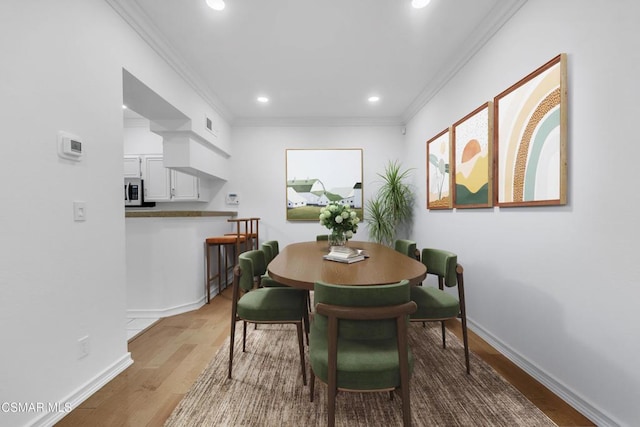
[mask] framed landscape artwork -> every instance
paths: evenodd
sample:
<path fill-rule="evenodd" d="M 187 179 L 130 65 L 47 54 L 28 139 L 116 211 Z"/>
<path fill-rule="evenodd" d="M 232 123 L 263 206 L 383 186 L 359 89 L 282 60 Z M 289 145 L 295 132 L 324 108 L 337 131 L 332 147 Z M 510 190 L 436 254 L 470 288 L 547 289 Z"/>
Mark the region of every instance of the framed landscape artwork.
<path fill-rule="evenodd" d="M 359 217 L 363 219 L 363 149 L 286 149 L 286 219 L 294 221 L 319 221 L 320 209 L 330 202 L 336 201 L 348 205 L 354 209 Z"/>
<path fill-rule="evenodd" d="M 451 190 L 452 186 L 451 163 L 451 133 L 449 129 L 445 129 L 431 139 L 427 141 L 427 209 L 452 209 L 452 198 Z"/>
<path fill-rule="evenodd" d="M 493 117 L 492 103 L 488 102 L 478 108 L 459 121 L 452 125 L 453 155 L 454 160 L 453 177 L 453 207 L 458 208 L 478 208 L 491 207 L 493 202 L 492 193 L 493 155 L 492 151 L 493 127 L 492 117 Z"/>
<path fill-rule="evenodd" d="M 562 53 L 494 98 L 495 139 L 494 141 L 497 154 L 495 164 L 496 202 L 500 207 L 547 205 L 565 205 L 567 196 L 567 130 L 566 55 Z"/>

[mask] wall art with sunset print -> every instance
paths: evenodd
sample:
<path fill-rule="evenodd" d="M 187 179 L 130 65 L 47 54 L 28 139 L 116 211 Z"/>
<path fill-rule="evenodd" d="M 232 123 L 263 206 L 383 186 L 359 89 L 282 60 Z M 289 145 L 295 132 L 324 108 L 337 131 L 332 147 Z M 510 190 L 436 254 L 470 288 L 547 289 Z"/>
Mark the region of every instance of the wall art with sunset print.
<path fill-rule="evenodd" d="M 478 108 L 457 122 L 452 127 L 453 153 L 454 162 L 453 173 L 453 207 L 458 208 L 483 208 L 492 206 L 492 165 L 493 113 L 492 104 L 488 102 Z"/>

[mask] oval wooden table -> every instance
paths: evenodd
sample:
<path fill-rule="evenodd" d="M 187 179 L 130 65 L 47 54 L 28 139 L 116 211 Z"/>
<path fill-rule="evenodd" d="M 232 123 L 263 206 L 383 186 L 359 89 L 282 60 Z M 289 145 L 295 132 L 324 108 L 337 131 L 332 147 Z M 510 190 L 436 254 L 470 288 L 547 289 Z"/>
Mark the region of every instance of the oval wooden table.
<path fill-rule="evenodd" d="M 404 279 L 408 279 L 411 285 L 418 285 L 426 278 L 426 266 L 420 262 L 383 245 L 370 242 L 351 241 L 346 245 L 352 248 L 363 249 L 370 255 L 365 260 L 349 264 L 325 260 L 322 256 L 327 254 L 329 250 L 327 241 L 313 241 L 287 245 L 268 265 L 268 273 L 276 281 L 293 287 L 312 290 L 316 281 L 321 281 L 332 284 L 363 286 L 396 283 Z"/>

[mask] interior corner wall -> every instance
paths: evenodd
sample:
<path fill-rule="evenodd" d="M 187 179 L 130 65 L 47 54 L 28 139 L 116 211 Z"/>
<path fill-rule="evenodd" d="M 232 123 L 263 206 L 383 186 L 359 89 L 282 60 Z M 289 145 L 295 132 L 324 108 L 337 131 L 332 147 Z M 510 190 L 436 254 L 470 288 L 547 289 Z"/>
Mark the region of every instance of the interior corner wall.
<path fill-rule="evenodd" d="M 637 159 L 640 154 L 637 133 L 640 63 L 638 20 L 640 4 L 630 0 L 613 3 L 575 0 L 538 0 L 528 1 L 506 25 L 410 120 L 407 126 L 408 164 L 420 170 L 420 200 L 416 209 L 415 237 L 419 247 L 441 247 L 457 252 L 464 267 L 468 316 L 473 329 L 599 425 L 639 425 L 640 409 L 636 401 L 640 393 L 640 371 L 637 366 L 640 343 L 636 304 L 640 298 L 638 254 L 640 250 L 638 213 L 640 200 L 629 186 L 637 181 Z M 563 51 L 568 56 L 568 202 L 567 206 L 473 209 L 426 211 L 426 141 Z"/>
<path fill-rule="evenodd" d="M 380 185 L 381 178 L 376 175 L 382 173 L 389 160 L 404 160 L 404 137 L 399 126 L 363 126 L 289 127 L 283 126 L 266 127 L 234 127 L 231 134 L 234 152 L 232 178 L 223 188 L 222 193 L 237 193 L 240 201 L 237 207 L 240 216 L 260 217 L 260 240 L 278 240 L 281 247 L 297 241 L 312 240 L 319 234 L 326 234 L 328 230 L 315 221 L 286 221 L 286 149 L 322 149 L 363 148 L 363 191 L 365 200 L 375 193 Z M 367 226 L 363 224 L 359 229 L 354 240 L 368 240 Z M 326 164 L 327 169 L 331 170 L 332 164 Z"/>
<path fill-rule="evenodd" d="M 123 156 L 122 69 L 126 68 L 187 114 L 202 116 L 211 109 L 124 21 L 105 0 L 63 0 L 58 2 L 8 0 L 0 2 L 0 51 L 3 55 L 3 64 L 0 68 L 0 115 L 3 125 L 3 141 L 0 145 L 0 178 L 4 184 L 0 204 L 0 324 L 3 349 L 0 353 L 0 426 L 51 425 L 132 362 L 127 347 L 126 321 L 125 226 L 122 196 Z M 57 133 L 62 130 L 78 135 L 83 143 L 83 159 L 79 162 L 59 158 L 57 154 Z M 86 202 L 86 221 L 74 222 L 73 205 L 75 201 Z M 228 124 L 215 117 L 220 137 L 228 143 Z M 88 355 L 80 357 L 79 338 L 89 337 Z"/>

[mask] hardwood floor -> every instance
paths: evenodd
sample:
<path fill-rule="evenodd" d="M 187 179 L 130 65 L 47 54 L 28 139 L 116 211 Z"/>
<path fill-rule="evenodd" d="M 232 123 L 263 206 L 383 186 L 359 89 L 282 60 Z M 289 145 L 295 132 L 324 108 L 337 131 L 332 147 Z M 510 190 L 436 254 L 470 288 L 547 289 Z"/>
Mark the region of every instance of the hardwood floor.
<path fill-rule="evenodd" d="M 165 421 L 228 336 L 231 301 L 230 288 L 212 299 L 211 303 L 196 311 L 162 319 L 128 344 L 134 364 L 97 392 L 59 422 L 56 426 L 162 426 Z M 594 424 L 529 376 L 476 335 L 471 332 L 469 338 L 471 350 L 485 361 L 517 388 L 532 402 L 543 411 L 559 426 L 596 426 Z M 455 322 L 447 326 L 459 336 L 459 327 Z"/>

